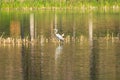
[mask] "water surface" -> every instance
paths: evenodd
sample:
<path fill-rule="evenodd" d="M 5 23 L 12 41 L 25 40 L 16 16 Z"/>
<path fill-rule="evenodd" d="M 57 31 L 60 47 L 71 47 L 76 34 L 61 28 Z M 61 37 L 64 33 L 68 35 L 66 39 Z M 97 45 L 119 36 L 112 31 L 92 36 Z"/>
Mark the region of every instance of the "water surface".
<path fill-rule="evenodd" d="M 119 80 L 120 78 L 120 56 L 119 52 L 120 48 L 119 36 L 120 28 L 120 12 L 114 11 L 105 12 L 103 11 L 86 12 L 76 11 L 53 11 L 23 12 L 16 12 L 12 11 L 14 12 L 1 12 L 0 15 L 0 35 L 1 35 L 0 39 L 2 39 L 15 38 L 16 40 L 20 38 L 22 39 L 27 38 L 30 42 L 26 44 L 22 43 L 18 44 L 8 43 L 9 42 L 3 43 L 3 41 L 0 42 L 0 79 L 5 80 Z M 54 32 L 54 28 L 58 29 L 58 31 L 61 35 L 63 33 L 65 34 L 64 38 L 66 39 L 63 43 L 59 43 L 55 37 Z M 34 43 L 30 43 L 35 40 L 38 42 Z"/>

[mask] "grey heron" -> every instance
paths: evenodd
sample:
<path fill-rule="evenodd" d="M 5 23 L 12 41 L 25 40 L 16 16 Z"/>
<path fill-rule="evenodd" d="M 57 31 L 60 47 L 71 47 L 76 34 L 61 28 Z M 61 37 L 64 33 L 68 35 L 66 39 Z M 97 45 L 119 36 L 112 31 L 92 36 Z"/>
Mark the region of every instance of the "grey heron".
<path fill-rule="evenodd" d="M 64 34 L 62 34 L 62 35 L 58 33 L 58 29 L 54 29 L 55 34 L 56 38 L 60 41 L 58 42 L 63 41 L 64 41 L 64 36 L 63 38 Z"/>

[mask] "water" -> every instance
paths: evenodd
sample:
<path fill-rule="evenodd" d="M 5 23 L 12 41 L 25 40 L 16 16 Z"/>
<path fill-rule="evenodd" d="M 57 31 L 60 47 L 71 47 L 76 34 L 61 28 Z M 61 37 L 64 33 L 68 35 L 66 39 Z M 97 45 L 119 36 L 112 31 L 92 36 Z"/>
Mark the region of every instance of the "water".
<path fill-rule="evenodd" d="M 0 43 L 0 79 L 3 80 L 119 80 L 120 78 L 120 56 L 119 52 L 120 48 L 119 38 L 120 24 L 120 12 L 114 11 L 104 12 L 103 10 L 102 12 L 98 11 L 91 12 L 69 11 L 59 11 L 55 12 L 53 11 L 23 12 L 16 12 L 12 11 L 14 12 L 1 12 L 0 15 L 0 34 L 3 35 L 0 39 L 4 40 L 2 39 L 14 38 L 17 40 L 21 37 L 22 39 L 27 38 L 29 41 L 25 43 L 19 43 L 21 44 L 16 43 L 12 43 L 6 42 L 5 44 L 2 40 Z M 58 29 L 60 34 L 64 33 L 65 35 L 65 40 L 63 43 L 59 43 L 55 38 L 54 33 L 54 28 Z M 32 43 L 32 41 L 34 42 L 34 40 L 38 40 L 34 43 Z"/>

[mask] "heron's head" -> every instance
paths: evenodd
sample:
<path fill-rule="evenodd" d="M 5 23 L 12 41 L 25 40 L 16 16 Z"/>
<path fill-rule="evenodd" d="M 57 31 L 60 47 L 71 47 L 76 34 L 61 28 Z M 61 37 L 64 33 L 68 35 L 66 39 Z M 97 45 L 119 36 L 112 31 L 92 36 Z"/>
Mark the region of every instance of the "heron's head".
<path fill-rule="evenodd" d="M 58 29 L 54 29 L 54 32 L 57 33 L 58 31 Z"/>

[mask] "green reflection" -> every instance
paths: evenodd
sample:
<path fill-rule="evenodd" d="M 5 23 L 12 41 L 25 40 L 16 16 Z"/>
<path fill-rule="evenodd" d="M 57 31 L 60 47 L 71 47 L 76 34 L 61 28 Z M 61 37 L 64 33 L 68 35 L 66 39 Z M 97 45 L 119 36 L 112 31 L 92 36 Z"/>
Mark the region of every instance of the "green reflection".
<path fill-rule="evenodd" d="M 86 40 L 89 38 L 89 24 L 91 20 L 92 22 L 92 31 L 93 38 L 108 38 L 110 39 L 116 37 L 118 38 L 120 29 L 119 27 L 120 23 L 119 24 L 120 19 L 119 16 L 120 18 L 119 12 L 114 12 L 108 11 L 110 12 L 98 11 L 89 12 L 71 11 L 68 10 L 64 11 L 48 11 L 32 12 L 33 16 L 34 15 L 33 19 L 34 24 L 33 31 L 34 37 L 31 36 L 31 22 L 30 24 L 31 16 L 30 18 L 31 13 L 29 12 L 25 12 L 23 13 L 18 11 L 8 12 L 1 12 L 0 23 L 0 34 L 1 36 L 4 32 L 4 38 L 10 37 L 17 38 L 22 38 L 22 39 L 27 37 L 29 39 L 38 39 L 38 40 L 42 38 L 41 36 L 43 36 L 44 41 L 47 42 L 54 42 L 54 34 L 53 29 L 55 28 L 55 24 L 57 25 L 57 30 L 58 28 L 59 33 L 64 33 L 65 35 L 65 41 L 76 41 L 78 42 Z M 89 13 L 92 13 L 92 17 L 90 17 Z M 55 16 L 56 14 L 56 22 L 58 23 L 55 23 Z M 90 19 L 91 18 L 93 19 Z"/>

